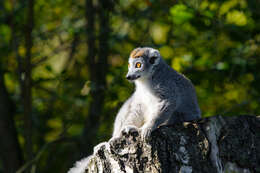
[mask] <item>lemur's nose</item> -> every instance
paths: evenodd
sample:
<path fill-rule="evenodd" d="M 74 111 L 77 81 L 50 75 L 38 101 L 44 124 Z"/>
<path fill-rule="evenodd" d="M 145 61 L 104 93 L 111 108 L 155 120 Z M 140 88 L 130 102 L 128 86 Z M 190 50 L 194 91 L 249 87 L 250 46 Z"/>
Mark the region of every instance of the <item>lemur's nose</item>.
<path fill-rule="evenodd" d="M 135 75 L 131 74 L 133 75 L 128 74 L 127 76 L 126 74 L 126 79 L 132 81 L 137 79 L 141 76 L 139 75 Z"/>
<path fill-rule="evenodd" d="M 130 75 L 126 75 L 126 79 L 129 80 L 131 80 L 131 76 Z"/>

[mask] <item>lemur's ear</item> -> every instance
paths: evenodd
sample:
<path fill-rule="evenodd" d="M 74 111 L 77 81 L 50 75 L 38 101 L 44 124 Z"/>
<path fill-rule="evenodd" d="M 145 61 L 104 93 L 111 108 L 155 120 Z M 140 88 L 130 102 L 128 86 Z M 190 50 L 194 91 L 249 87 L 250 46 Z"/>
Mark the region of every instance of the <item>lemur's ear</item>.
<path fill-rule="evenodd" d="M 160 55 L 158 51 L 154 49 L 153 48 L 150 52 L 149 59 L 149 63 L 156 65 L 159 61 L 159 59 Z"/>
<path fill-rule="evenodd" d="M 154 64 L 156 59 L 158 58 L 156 56 L 152 56 L 151 58 L 150 56 L 149 62 L 152 64 Z"/>

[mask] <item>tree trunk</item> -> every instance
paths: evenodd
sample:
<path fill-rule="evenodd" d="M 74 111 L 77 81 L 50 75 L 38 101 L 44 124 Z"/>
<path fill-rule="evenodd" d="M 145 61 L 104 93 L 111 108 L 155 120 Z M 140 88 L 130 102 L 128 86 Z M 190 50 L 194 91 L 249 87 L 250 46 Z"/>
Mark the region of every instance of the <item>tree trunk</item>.
<path fill-rule="evenodd" d="M 89 109 L 84 128 L 83 133 L 83 137 L 82 141 L 83 145 L 82 147 L 85 154 L 89 154 L 97 141 L 93 140 L 97 135 L 99 127 L 104 102 L 106 86 L 106 77 L 108 66 L 107 62 L 109 49 L 108 41 L 109 37 L 109 12 L 107 4 L 107 1 L 98 1 L 98 7 L 93 7 L 93 0 L 86 0 L 86 18 L 87 24 L 86 28 L 87 32 L 87 48 L 88 52 L 87 59 L 88 70 L 90 78 L 91 84 L 90 98 L 89 105 Z M 98 36 L 95 36 L 96 31 L 95 25 L 95 21 L 98 22 L 99 27 Z M 98 20 L 94 20 L 96 16 Z M 87 145 L 88 147 L 84 147 Z"/>
<path fill-rule="evenodd" d="M 32 139 L 33 133 L 32 135 L 33 130 L 32 119 L 32 82 L 31 75 L 32 67 L 31 63 L 32 53 L 33 39 L 32 34 L 34 23 L 34 0 L 28 0 L 28 5 L 26 18 L 25 33 L 24 31 L 25 37 L 25 43 L 26 53 L 24 69 L 24 78 L 22 84 L 22 95 L 24 112 L 24 116 L 25 136 L 25 142 L 26 160 L 28 161 L 32 159 L 33 159 L 33 144 Z M 29 167 L 28 172 L 31 171 Z"/>
<path fill-rule="evenodd" d="M 167 126 L 162 126 L 154 131 L 151 136 L 150 141 L 147 143 L 141 140 L 138 132 L 131 132 L 128 134 L 123 134 L 122 137 L 111 141 L 109 143 L 105 142 L 95 147 L 93 155 L 77 163 L 75 168 L 71 169 L 68 173 L 101 172 L 129 173 L 136 172 L 165 172 L 180 173 L 203 172 L 208 173 L 235 172 L 239 173 L 260 172 L 260 117 L 252 116 L 246 116 L 228 117 L 216 116 L 192 122 L 188 122 Z"/>
<path fill-rule="evenodd" d="M 21 149 L 17 139 L 18 137 L 13 118 L 13 115 L 15 111 L 15 106 L 13 102 L 11 101 L 6 89 L 4 81 L 3 71 L 0 68 L 0 134 L 1 138 L 0 143 L 0 155 L 2 160 L 3 166 L 3 171 L 6 172 L 11 173 L 15 173 L 15 171 L 19 169 L 23 162 Z"/>
<path fill-rule="evenodd" d="M 17 130 L 15 125 L 14 116 L 16 112 L 16 107 L 7 90 L 4 78 L 6 67 L 6 61 L 9 56 L 13 51 L 18 52 L 18 42 L 16 38 L 16 33 L 15 28 L 16 25 L 14 13 L 15 6 L 15 2 L 12 2 L 12 11 L 10 14 L 4 7 L 4 1 L 0 1 L 0 11 L 2 11 L 5 16 L 4 23 L 10 27 L 12 32 L 12 36 L 10 40 L 10 45 L 8 48 L 7 54 L 1 51 L 0 74 L 0 134 L 1 138 L 0 143 L 0 151 L 1 163 L 3 172 L 14 173 L 22 166 L 24 162 L 23 157 L 22 150 L 19 143 L 18 138 Z"/>

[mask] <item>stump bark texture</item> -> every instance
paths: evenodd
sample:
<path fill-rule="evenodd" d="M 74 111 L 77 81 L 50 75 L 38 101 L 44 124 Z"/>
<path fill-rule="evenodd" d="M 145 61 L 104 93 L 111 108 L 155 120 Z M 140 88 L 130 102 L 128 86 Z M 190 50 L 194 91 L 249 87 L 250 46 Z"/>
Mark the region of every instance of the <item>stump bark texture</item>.
<path fill-rule="evenodd" d="M 260 116 L 246 116 L 237 116 L 227 117 L 217 116 L 203 119 L 191 122 L 187 122 L 160 127 L 153 132 L 150 139 L 146 142 L 141 139 L 139 133 L 135 131 L 122 134 L 122 137 L 102 143 L 95 147 L 94 154 L 76 163 L 75 167 L 70 170 L 69 173 L 134 173 L 144 172 L 161 173 L 211 173 L 220 173 L 224 172 L 231 173 L 253 173 L 260 172 Z"/>

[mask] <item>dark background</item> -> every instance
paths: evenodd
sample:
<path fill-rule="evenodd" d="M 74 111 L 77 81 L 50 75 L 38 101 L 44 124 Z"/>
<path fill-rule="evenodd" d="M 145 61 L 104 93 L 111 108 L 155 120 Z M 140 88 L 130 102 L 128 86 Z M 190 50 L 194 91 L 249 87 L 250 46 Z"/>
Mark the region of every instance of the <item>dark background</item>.
<path fill-rule="evenodd" d="M 187 1 L 161 0 L 58 0 L 1 0 L 0 5 L 0 157 L 0 172 L 14 172 L 23 166 L 20 170 L 30 172 L 67 172 L 75 161 L 90 154 L 94 145 L 111 137 L 114 119 L 119 108 L 134 90 L 134 86 L 125 79 L 128 57 L 132 49 L 139 46 L 150 46 L 158 49 L 167 62 L 175 69 L 190 78 L 195 85 L 203 117 L 219 114 L 225 115 L 258 114 L 260 110 L 260 61 L 259 57 L 260 51 L 259 45 L 260 39 L 260 4 L 258 0 L 191 0 Z"/>

